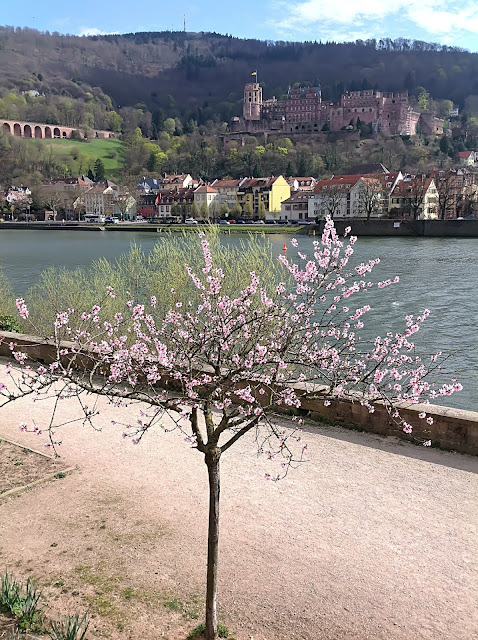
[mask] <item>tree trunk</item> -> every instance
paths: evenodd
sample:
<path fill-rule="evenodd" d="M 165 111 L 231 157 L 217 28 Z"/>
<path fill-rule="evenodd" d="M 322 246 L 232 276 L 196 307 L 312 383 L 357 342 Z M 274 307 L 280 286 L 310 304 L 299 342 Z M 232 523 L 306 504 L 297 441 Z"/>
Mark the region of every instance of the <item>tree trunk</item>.
<path fill-rule="evenodd" d="M 220 471 L 219 463 L 220 459 L 220 452 L 216 449 L 206 454 L 205 461 L 208 469 L 209 491 L 209 514 L 208 537 L 207 578 L 206 609 L 206 640 L 215 640 L 217 636 L 217 577 L 218 555 L 219 527 Z"/>

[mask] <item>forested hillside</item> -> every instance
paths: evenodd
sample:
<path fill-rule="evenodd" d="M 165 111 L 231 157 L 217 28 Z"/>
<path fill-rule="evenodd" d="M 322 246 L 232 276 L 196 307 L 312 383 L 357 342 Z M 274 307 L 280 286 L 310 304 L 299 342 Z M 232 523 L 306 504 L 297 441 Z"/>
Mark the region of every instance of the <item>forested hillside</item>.
<path fill-rule="evenodd" d="M 478 55 L 450 47 L 405 40 L 383 40 L 340 44 L 267 42 L 238 39 L 227 35 L 174 32 L 78 37 L 0 26 L 0 117 L 66 125 L 88 131 L 88 127 L 117 131 L 120 141 L 66 141 L 27 140 L 0 133 L 0 184 L 21 183 L 35 184 L 55 176 L 72 176 L 91 171 L 97 159 L 102 161 L 108 178 L 129 180 L 134 176 L 184 172 L 208 180 L 221 176 L 268 175 L 327 175 L 364 162 L 382 162 L 391 169 L 427 170 L 457 165 L 459 151 L 478 147 Z M 392 91 L 408 89 L 419 109 L 446 118 L 453 103 L 460 108 L 460 116 L 448 126 L 456 127 L 454 136 L 403 138 L 358 134 L 336 144 L 326 137 L 268 139 L 250 136 L 224 147 L 222 136 L 231 117 L 242 113 L 243 87 L 256 69 L 265 97 L 283 97 L 291 85 L 321 85 L 324 100 L 338 100 L 343 91 L 370 88 Z"/>
<path fill-rule="evenodd" d="M 344 90 L 375 88 L 388 91 L 407 89 L 416 97 L 423 87 L 436 99 L 449 99 L 461 108 L 475 103 L 469 96 L 478 95 L 478 54 L 451 47 L 406 40 L 373 40 L 350 43 L 293 43 L 244 40 L 225 35 L 170 32 L 80 37 L 38 32 L 34 30 L 0 27 L 0 116 L 22 117 L 74 126 L 81 124 L 114 129 L 132 130 L 139 125 L 145 136 L 155 136 L 162 129 L 165 117 L 178 118 L 186 129 L 190 120 L 200 125 L 212 119 L 226 121 L 240 113 L 243 85 L 257 68 L 265 97 L 282 96 L 293 83 L 321 85 L 324 99 L 336 101 Z M 22 96 L 15 101 L 9 93 L 17 95 L 22 91 L 38 91 L 39 97 Z"/>

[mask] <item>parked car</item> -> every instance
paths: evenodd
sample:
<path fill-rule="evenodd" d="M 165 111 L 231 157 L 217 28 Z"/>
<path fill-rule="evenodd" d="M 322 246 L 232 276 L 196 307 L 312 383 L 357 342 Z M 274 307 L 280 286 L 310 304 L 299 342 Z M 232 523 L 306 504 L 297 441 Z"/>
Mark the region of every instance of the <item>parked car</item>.
<path fill-rule="evenodd" d="M 118 224 L 119 222 L 118 218 L 117 218 L 114 216 L 107 216 L 105 219 L 105 224 Z"/>
<path fill-rule="evenodd" d="M 186 218 L 185 220 L 185 224 L 188 225 L 196 225 L 199 223 L 193 218 Z"/>
<path fill-rule="evenodd" d="M 245 224 L 245 221 L 241 219 L 242 220 L 238 220 L 237 219 L 236 224 Z"/>
<path fill-rule="evenodd" d="M 229 225 L 229 222 L 228 221 L 224 219 L 220 219 L 219 221 L 218 219 L 218 224 L 221 225 Z"/>
<path fill-rule="evenodd" d="M 258 220 L 253 223 L 253 224 L 258 225 L 263 225 L 265 224 L 264 220 Z"/>

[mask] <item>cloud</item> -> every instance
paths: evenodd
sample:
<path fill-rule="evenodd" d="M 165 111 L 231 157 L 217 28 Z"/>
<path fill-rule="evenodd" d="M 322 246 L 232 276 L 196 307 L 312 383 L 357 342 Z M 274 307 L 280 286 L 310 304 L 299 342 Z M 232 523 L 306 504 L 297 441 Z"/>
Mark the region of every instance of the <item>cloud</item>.
<path fill-rule="evenodd" d="M 110 31 L 106 31 L 93 27 L 81 27 L 78 33 L 76 34 L 79 36 L 83 36 L 104 35 L 112 32 Z"/>
<path fill-rule="evenodd" d="M 474 0 L 395 0 L 391 2 L 380 0 L 367 0 L 361 3 L 354 0 L 342 0 L 338 3 L 327 0 L 298 0 L 288 3 L 279 0 L 277 7 L 279 15 L 288 17 L 270 21 L 271 25 L 283 36 L 289 37 L 319 34 L 321 39 L 348 40 L 390 36 L 391 32 L 404 34 L 420 29 L 425 39 L 436 37 L 449 40 L 450 36 L 456 43 L 463 37 L 478 36 L 478 2 Z"/>

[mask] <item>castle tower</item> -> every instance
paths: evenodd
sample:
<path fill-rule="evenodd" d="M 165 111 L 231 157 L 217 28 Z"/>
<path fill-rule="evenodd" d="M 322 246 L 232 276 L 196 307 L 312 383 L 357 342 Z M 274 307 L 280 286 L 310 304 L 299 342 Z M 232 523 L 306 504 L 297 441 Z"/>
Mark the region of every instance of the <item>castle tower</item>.
<path fill-rule="evenodd" d="M 258 82 L 252 82 L 250 83 L 246 83 L 244 91 L 243 114 L 244 120 L 249 121 L 258 121 L 261 119 L 262 97 L 262 89 Z"/>

